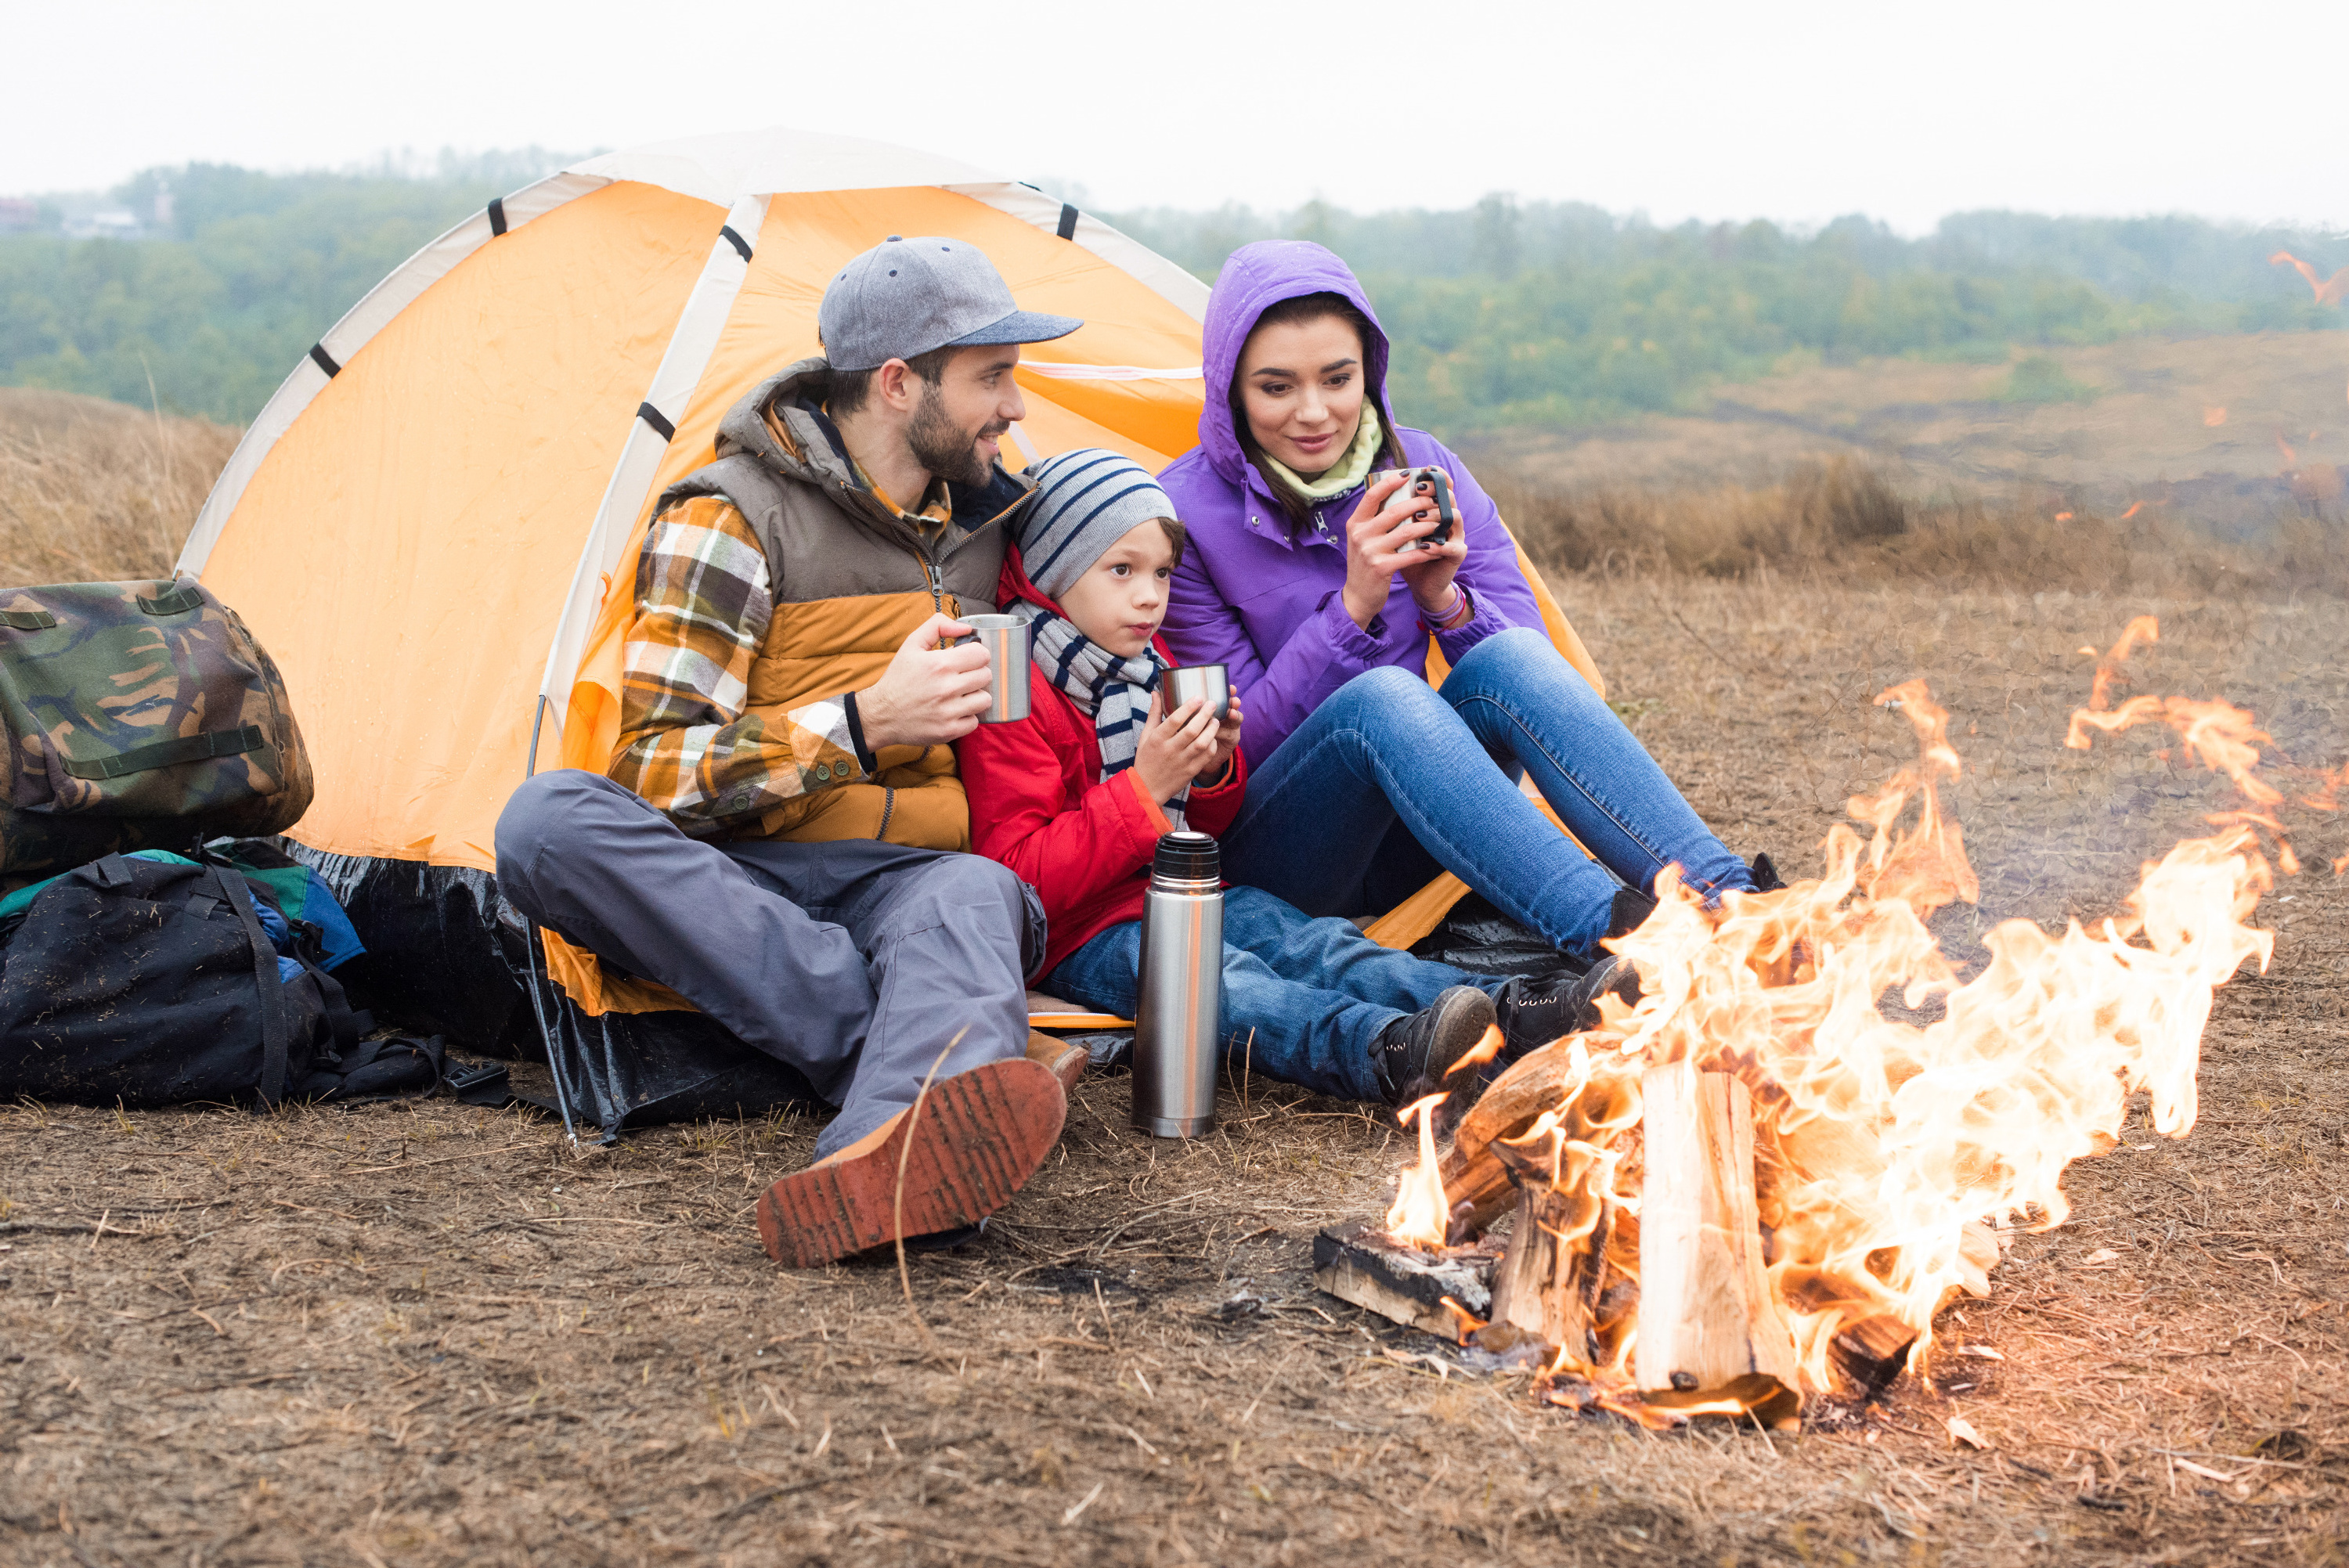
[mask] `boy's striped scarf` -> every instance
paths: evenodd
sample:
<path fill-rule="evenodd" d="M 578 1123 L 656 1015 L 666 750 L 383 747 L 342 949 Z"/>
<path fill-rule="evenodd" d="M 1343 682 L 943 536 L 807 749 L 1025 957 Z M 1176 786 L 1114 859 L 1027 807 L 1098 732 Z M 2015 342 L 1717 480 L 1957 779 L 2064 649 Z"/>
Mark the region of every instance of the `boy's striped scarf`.
<path fill-rule="evenodd" d="M 1153 647 L 1132 658 L 1118 658 L 1086 637 L 1064 616 L 1022 600 L 1008 607 L 1030 624 L 1031 659 L 1039 671 L 1093 720 L 1103 762 L 1102 779 L 1132 768 L 1164 662 Z M 1173 829 L 1183 830 L 1188 781 L 1163 809 Z"/>

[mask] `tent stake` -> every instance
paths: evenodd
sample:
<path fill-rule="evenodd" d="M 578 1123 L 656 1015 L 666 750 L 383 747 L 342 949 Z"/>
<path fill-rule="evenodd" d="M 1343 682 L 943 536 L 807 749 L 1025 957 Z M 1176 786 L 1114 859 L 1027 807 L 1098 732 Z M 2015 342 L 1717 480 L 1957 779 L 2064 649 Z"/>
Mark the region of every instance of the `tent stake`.
<path fill-rule="evenodd" d="M 546 1056 L 555 1096 L 568 1140 L 575 1150 L 579 1140 L 563 1073 L 558 1061 L 554 1037 L 549 1027 L 548 1011 L 541 993 L 538 957 L 542 937 L 536 922 L 527 920 L 526 953 L 531 1003 Z M 525 780 L 534 775 L 536 752 L 547 699 L 542 692 L 535 700 L 530 744 L 525 765 Z"/>

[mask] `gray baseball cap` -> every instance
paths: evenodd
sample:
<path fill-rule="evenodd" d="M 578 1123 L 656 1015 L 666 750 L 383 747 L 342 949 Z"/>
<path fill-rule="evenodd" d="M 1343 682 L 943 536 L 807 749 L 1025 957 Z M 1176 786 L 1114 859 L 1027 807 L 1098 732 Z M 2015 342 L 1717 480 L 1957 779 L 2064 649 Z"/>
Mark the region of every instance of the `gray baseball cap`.
<path fill-rule="evenodd" d="M 978 248 L 963 241 L 939 236 L 892 237 L 850 261 L 829 284 L 819 305 L 818 328 L 828 362 L 837 371 L 874 370 L 892 358 L 907 359 L 938 348 L 1030 343 L 1056 339 L 1084 325 L 1078 318 L 1021 311 L 995 266 Z"/>

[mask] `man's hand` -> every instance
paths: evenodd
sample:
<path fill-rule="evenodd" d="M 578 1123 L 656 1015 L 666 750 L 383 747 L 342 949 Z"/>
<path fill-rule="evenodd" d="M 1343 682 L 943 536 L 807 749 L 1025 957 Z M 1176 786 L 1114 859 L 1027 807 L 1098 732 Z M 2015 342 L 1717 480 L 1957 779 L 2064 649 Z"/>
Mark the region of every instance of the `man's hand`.
<path fill-rule="evenodd" d="M 901 645 L 879 681 L 858 694 L 857 713 L 866 749 L 875 753 L 888 746 L 926 746 L 948 743 L 973 731 L 989 702 L 987 651 L 977 643 L 941 647 L 944 641 L 968 634 L 971 628 L 939 613 L 923 623 Z"/>
<path fill-rule="evenodd" d="M 1185 704 L 1169 715 L 1163 712 L 1163 694 L 1154 693 L 1149 718 L 1137 747 L 1133 770 L 1152 799 L 1162 806 L 1182 789 L 1186 782 L 1208 768 L 1216 748 L 1216 723 L 1212 711 L 1200 698 Z"/>
<path fill-rule="evenodd" d="M 1244 717 L 1239 699 L 1234 695 L 1229 700 L 1226 714 L 1217 726 L 1214 738 L 1214 753 L 1209 764 L 1193 779 L 1194 787 L 1209 788 L 1222 781 L 1226 777 L 1233 755 L 1237 752 Z"/>

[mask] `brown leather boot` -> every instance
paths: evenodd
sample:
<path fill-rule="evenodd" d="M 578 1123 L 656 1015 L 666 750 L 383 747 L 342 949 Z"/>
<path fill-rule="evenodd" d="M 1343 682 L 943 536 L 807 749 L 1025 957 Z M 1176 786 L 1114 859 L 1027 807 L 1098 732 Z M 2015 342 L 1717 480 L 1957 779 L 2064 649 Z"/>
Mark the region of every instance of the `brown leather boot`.
<path fill-rule="evenodd" d="M 1050 1068 L 1032 1059 L 997 1061 L 931 1084 L 916 1114 L 904 1112 L 830 1160 L 776 1181 L 757 1202 L 757 1223 L 769 1253 L 785 1266 L 806 1269 L 895 1240 L 970 1226 L 1005 1203 L 1040 1165 L 1059 1137 L 1066 1114 L 1065 1093 Z"/>
<path fill-rule="evenodd" d="M 1030 1030 L 1026 1055 L 1028 1059 L 1043 1064 L 1061 1084 L 1064 1093 L 1072 1092 L 1089 1063 L 1089 1053 L 1085 1047 L 1041 1032 Z"/>

